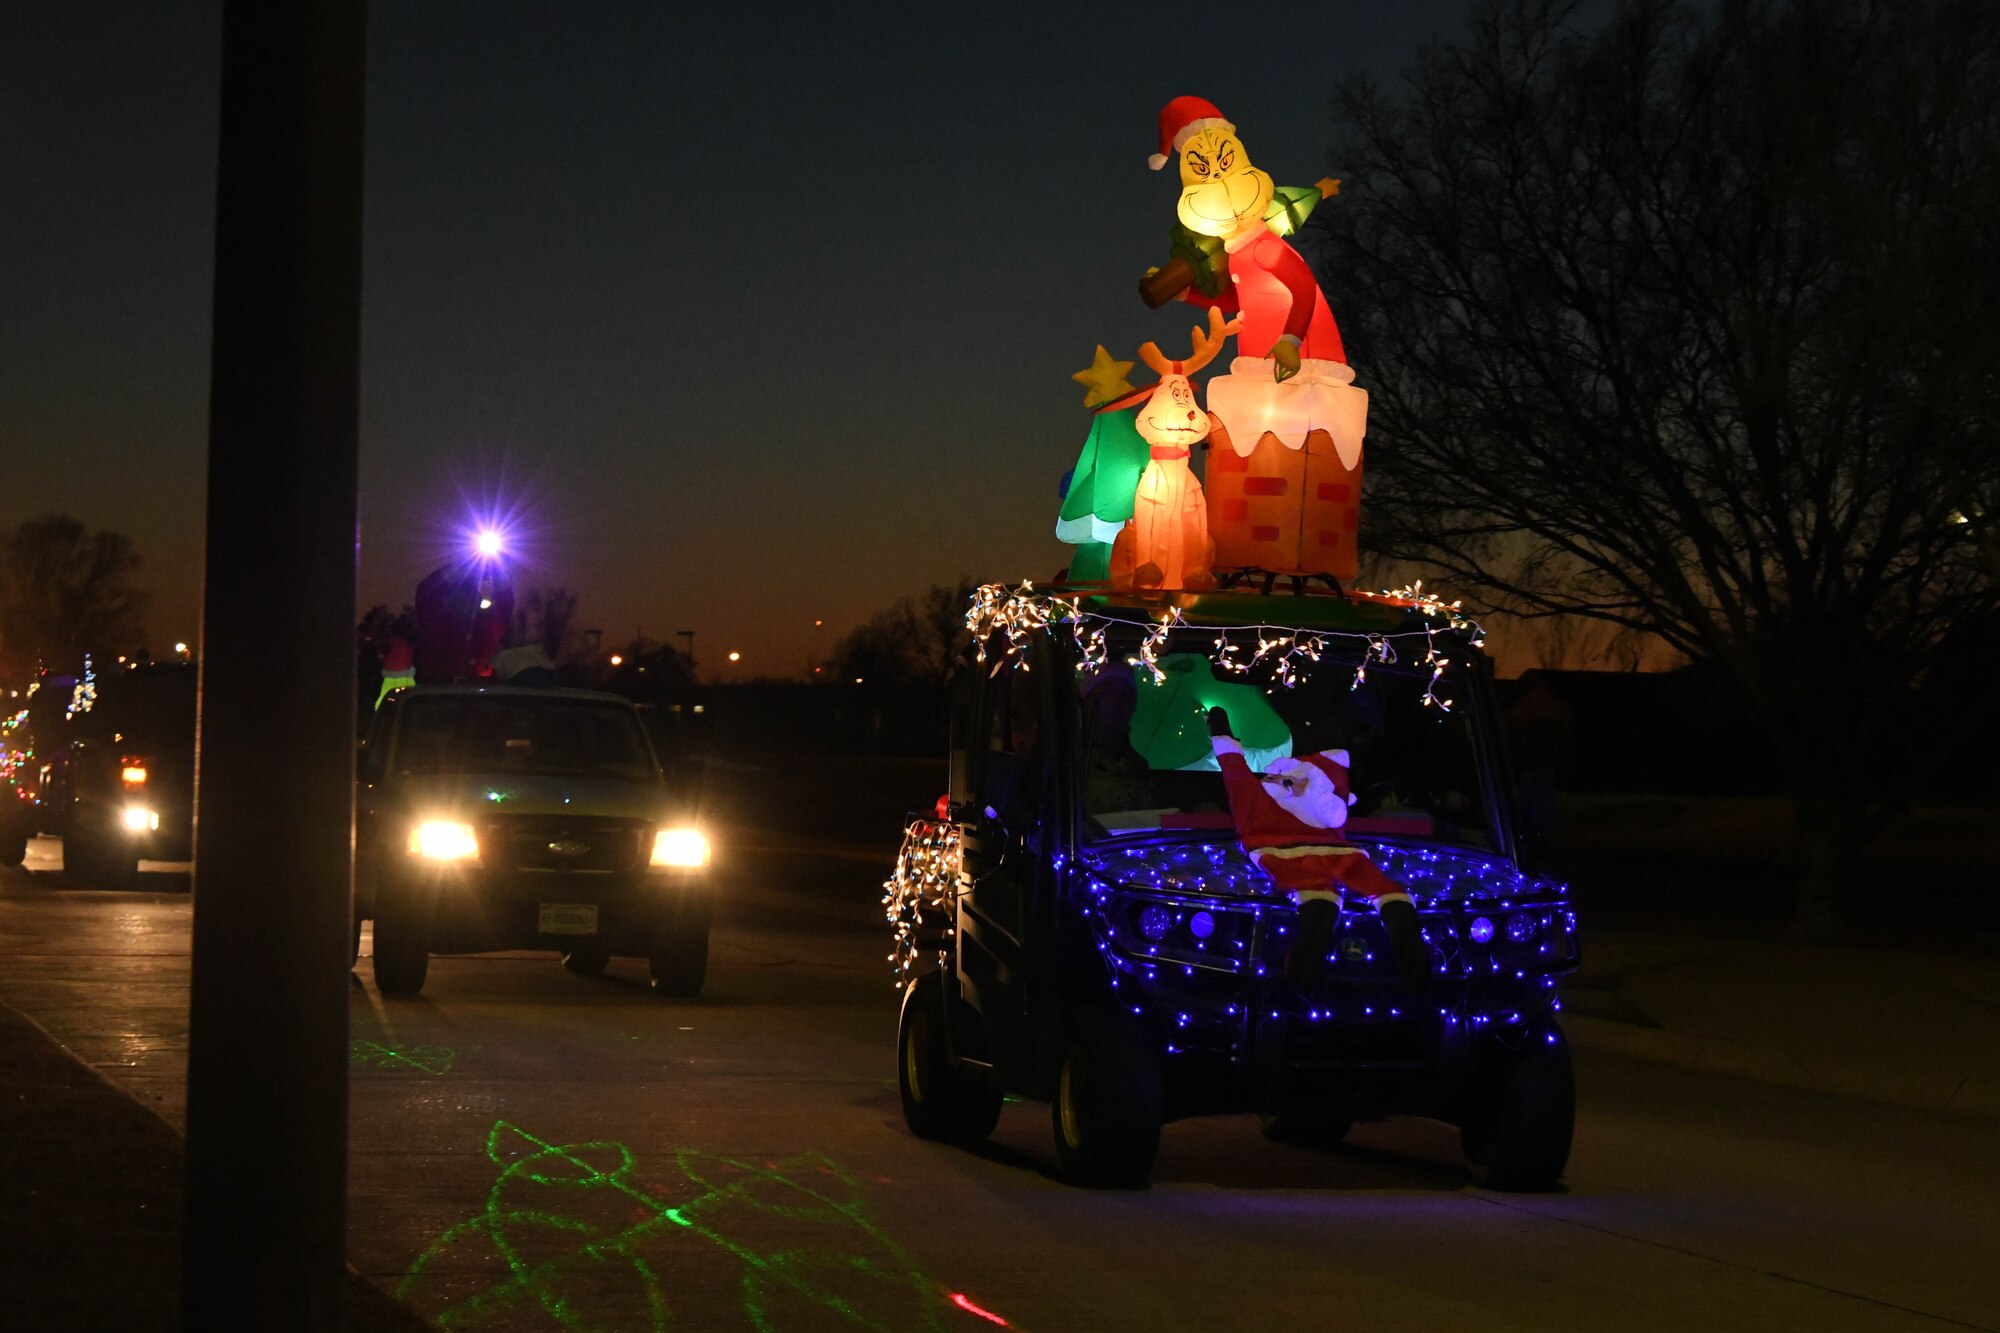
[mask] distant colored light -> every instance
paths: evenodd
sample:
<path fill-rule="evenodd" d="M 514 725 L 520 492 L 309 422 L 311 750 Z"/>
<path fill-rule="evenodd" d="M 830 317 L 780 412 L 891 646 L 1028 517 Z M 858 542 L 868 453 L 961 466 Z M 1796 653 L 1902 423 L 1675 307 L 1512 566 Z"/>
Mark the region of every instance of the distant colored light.
<path fill-rule="evenodd" d="M 608 658 L 610 666 L 617 667 L 622 665 L 624 660 L 622 655 L 614 654 Z"/>
<path fill-rule="evenodd" d="M 474 545 L 476 553 L 483 558 L 491 558 L 500 555 L 504 548 L 504 540 L 501 533 L 489 528 L 480 530 L 475 536 Z"/>
<path fill-rule="evenodd" d="M 184 655 L 189 652 L 189 645 L 184 642 L 176 642 L 174 648 L 176 653 Z"/>
<path fill-rule="evenodd" d="M 1469 929 L 1470 936 L 1477 943 L 1486 943 L 1493 938 L 1495 931 L 1494 923 L 1487 917 L 1482 916 L 1474 919 Z"/>
<path fill-rule="evenodd" d="M 728 661 L 735 663 L 741 661 L 741 653 L 737 651 L 730 651 L 727 656 Z"/>
<path fill-rule="evenodd" d="M 1215 922 L 1212 914 L 1206 911 L 1196 911 L 1189 921 L 1189 929 L 1196 939 L 1205 940 L 1213 934 L 1215 927 Z"/>

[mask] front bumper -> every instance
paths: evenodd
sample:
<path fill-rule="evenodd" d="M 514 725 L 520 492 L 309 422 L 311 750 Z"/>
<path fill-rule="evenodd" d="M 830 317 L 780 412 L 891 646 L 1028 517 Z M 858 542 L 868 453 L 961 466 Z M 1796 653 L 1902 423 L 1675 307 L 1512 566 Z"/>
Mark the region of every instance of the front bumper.
<path fill-rule="evenodd" d="M 445 953 L 516 949 L 567 950 L 587 943 L 619 955 L 650 956 L 663 934 L 706 926 L 712 907 L 710 880 L 706 870 L 654 869 L 620 875 L 421 867 L 403 866 L 376 886 L 377 911 L 384 895 L 408 896 L 428 910 L 432 951 Z"/>

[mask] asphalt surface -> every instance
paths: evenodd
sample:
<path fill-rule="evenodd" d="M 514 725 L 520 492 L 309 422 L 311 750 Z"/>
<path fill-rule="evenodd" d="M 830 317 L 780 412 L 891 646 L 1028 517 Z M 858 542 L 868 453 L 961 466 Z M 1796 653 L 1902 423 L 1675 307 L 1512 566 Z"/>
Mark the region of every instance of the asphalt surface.
<path fill-rule="evenodd" d="M 877 900 L 887 861 L 738 849 L 704 996 L 688 1003 L 655 999 L 636 960 L 618 960 L 604 979 L 570 977 L 549 954 L 436 958 L 421 999 L 387 1000 L 371 984 L 367 941 L 351 994 L 350 1260 L 441 1326 L 472 1329 L 1108 1329 L 1297 1327 L 1674 1330 L 1695 1325 L 1814 1330 L 2000 1328 L 2000 1140 L 1990 1121 L 1855 1101 L 1579 1051 L 1580 1122 L 1565 1193 L 1508 1197 L 1472 1187 L 1449 1127 L 1411 1119 L 1358 1128 L 1347 1147 L 1321 1152 L 1268 1143 L 1242 1115 L 1168 1127 L 1150 1191 L 1085 1193 L 1055 1181 L 1047 1108 L 1010 1104 L 990 1147 L 978 1154 L 917 1142 L 902 1127 L 892 1070 L 895 1006 Z M 175 1125 L 182 1114 L 190 908 L 185 875 L 154 866 L 141 893 L 68 886 L 45 840 L 22 872 L 0 872 L 0 996 Z"/>

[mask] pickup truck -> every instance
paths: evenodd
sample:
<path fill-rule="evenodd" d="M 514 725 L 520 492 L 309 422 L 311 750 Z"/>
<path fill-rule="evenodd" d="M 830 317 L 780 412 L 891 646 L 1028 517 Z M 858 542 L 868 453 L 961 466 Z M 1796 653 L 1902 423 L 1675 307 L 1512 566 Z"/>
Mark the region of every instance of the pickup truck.
<path fill-rule="evenodd" d="M 355 956 L 363 918 L 374 921 L 374 978 L 384 994 L 411 995 L 422 990 L 431 954 L 513 949 L 554 949 L 573 974 L 601 975 L 612 956 L 645 957 L 656 993 L 683 997 L 698 994 L 705 978 L 712 904 L 709 841 L 671 790 L 637 708 L 618 696 L 582 690 L 469 683 L 408 688 L 389 695 L 376 714 L 358 764 Z"/>

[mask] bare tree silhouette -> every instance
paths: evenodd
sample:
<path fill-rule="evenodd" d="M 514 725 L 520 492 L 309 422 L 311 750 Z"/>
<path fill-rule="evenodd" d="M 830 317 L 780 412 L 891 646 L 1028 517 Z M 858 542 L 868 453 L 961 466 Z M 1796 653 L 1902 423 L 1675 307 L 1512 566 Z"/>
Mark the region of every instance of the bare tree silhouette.
<path fill-rule="evenodd" d="M 1510 0 L 1482 8 L 1465 39 L 1428 48 L 1396 90 L 1353 81 L 1337 97 L 1343 196 L 1307 229 L 1372 399 L 1369 541 L 1381 554 L 1446 571 L 1457 589 L 1523 614 L 1567 612 L 1658 635 L 1693 662 L 1718 667 L 1768 728 L 1788 774 L 1802 836 L 1799 926 L 1832 929 L 1872 811 L 1903 785 L 1909 731 L 1931 666 L 1995 616 L 1995 573 L 1969 536 L 2000 501 L 1996 366 L 2000 361 L 2000 9 L 1970 0 L 1630 0 L 1592 29 L 1562 0 Z"/>

